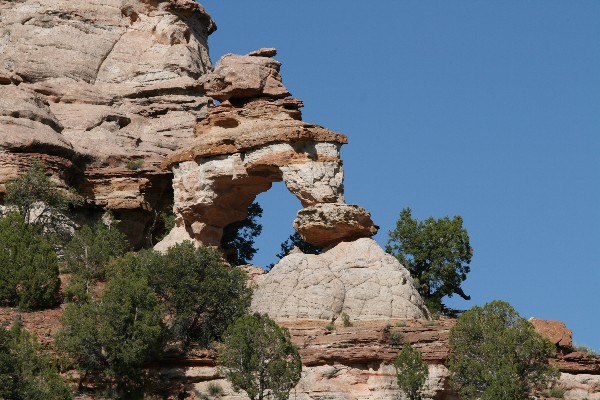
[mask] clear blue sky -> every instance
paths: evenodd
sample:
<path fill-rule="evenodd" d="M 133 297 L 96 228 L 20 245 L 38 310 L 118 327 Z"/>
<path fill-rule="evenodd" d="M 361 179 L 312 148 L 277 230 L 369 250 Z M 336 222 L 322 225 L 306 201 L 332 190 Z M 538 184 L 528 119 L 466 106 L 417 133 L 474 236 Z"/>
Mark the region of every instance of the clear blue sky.
<path fill-rule="evenodd" d="M 295 97 L 305 100 L 304 119 L 348 135 L 350 143 L 343 148 L 347 202 L 364 206 L 382 228 L 375 239 L 384 246 L 402 208 L 411 207 L 416 218 L 462 215 L 474 249 L 471 272 L 463 286 L 473 300 L 449 299 L 448 305 L 465 309 L 497 298 L 510 302 L 523 316 L 563 320 L 574 332 L 574 341 L 600 350 L 600 1 L 594 1 L 378 1 L 292 1 L 201 0 L 220 28 L 210 38 L 210 52 L 214 63 L 227 52 L 244 54 L 260 47 L 277 47 L 285 84 Z M 264 266 L 273 261 L 281 243 L 292 231 L 291 224 L 300 204 L 280 183 L 258 199 L 264 209 L 264 232 L 258 242 L 260 250 L 253 263 Z"/>

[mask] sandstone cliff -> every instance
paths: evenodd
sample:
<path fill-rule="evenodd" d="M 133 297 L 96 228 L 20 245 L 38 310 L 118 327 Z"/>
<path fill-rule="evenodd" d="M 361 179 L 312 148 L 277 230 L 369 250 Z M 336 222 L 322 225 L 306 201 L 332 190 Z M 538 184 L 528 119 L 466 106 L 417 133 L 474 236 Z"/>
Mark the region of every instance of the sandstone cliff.
<path fill-rule="evenodd" d="M 171 172 L 160 167 L 164 156 L 181 144 L 191 141 L 195 124 L 205 116 L 211 100 L 205 96 L 197 79 L 212 69 L 206 38 L 217 28 L 203 8 L 192 0 L 148 1 L 111 0 L 93 1 L 51 0 L 1 0 L 0 6 L 0 195 L 6 181 L 12 179 L 35 158 L 41 158 L 60 184 L 75 187 L 83 197 L 90 213 L 109 208 L 121 219 L 130 239 L 138 246 L 143 245 L 156 210 L 171 204 Z"/>
<path fill-rule="evenodd" d="M 246 55 L 225 55 L 213 69 L 208 53 L 208 37 L 217 27 L 201 6 L 192 0 L 0 0 L 0 195 L 5 183 L 27 168 L 33 158 L 40 158 L 59 186 L 74 186 L 86 203 L 79 213 L 81 219 L 98 217 L 106 208 L 113 211 L 137 247 L 155 244 L 147 240 L 157 212 L 172 207 L 177 219 L 176 226 L 156 248 L 161 250 L 184 239 L 218 247 L 224 227 L 245 217 L 248 205 L 275 182 L 283 181 L 302 204 L 293 225 L 306 241 L 326 248 L 322 255 L 289 254 L 267 274 L 255 274 L 256 292 L 251 308 L 269 314 L 291 330 L 294 342 L 299 346 L 304 365 L 302 378 L 291 397 L 299 399 L 389 399 L 399 394 L 392 363 L 402 343 L 411 343 L 421 350 L 430 369 L 427 396 L 432 399 L 456 399 L 447 382 L 448 332 L 454 320 L 431 321 L 406 269 L 370 238 L 378 229 L 365 208 L 345 203 L 340 147 L 348 142 L 347 136 L 301 120 L 302 101 L 291 97 L 283 82 L 275 49 L 261 49 Z M 570 335 L 559 324 L 537 321 L 536 326 L 560 348 L 556 361 L 569 399 L 600 399 L 600 359 L 571 351 Z M 243 399 L 216 372 L 214 352 L 199 349 L 186 358 L 171 359 L 156 368 L 192 397 L 205 390 L 209 382 L 221 382 L 226 392 L 224 399 Z M 22 315 L 24 325 L 50 347 L 61 309 Z M 11 309 L 0 309 L 0 322 L 13 320 L 17 313 Z M 349 314 L 355 326 L 343 328 L 338 320 L 341 313 Z M 336 329 L 325 329 L 333 320 Z"/>

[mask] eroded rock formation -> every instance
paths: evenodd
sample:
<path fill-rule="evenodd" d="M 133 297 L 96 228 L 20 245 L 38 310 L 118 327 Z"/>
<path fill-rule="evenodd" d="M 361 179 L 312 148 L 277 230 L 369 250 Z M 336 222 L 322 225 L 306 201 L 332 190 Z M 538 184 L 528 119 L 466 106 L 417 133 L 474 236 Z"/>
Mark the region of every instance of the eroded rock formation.
<path fill-rule="evenodd" d="M 348 141 L 345 135 L 332 132 L 320 126 L 301 121 L 300 101 L 291 97 L 282 82 L 279 63 L 270 57 L 276 54 L 275 49 L 262 49 L 244 56 L 227 54 L 218 62 L 214 73 L 205 75 L 200 80 L 206 93 L 223 103 L 210 109 L 207 118 L 196 125 L 194 142 L 169 155 L 165 165 L 173 170 L 174 201 L 177 225 L 155 249 L 164 250 L 176 242 L 191 239 L 205 245 L 219 245 L 224 228 L 231 223 L 245 219 L 248 207 L 258 194 L 269 189 L 273 182 L 284 181 L 287 187 L 300 201 L 304 208 L 298 212 L 294 227 L 306 242 L 327 248 L 322 255 L 289 254 L 258 283 L 253 302 L 253 310 L 267 313 L 277 320 L 317 319 L 332 320 L 344 312 L 357 319 L 406 318 L 426 318 L 428 314 L 408 272 L 392 257 L 386 254 L 377 243 L 370 238 L 378 231 L 367 211 L 359 206 L 345 204 L 343 193 L 343 174 L 340 147 Z"/>
<path fill-rule="evenodd" d="M 354 320 L 370 320 L 392 318 L 426 318 L 428 313 L 420 296 L 413 285 L 413 281 L 408 272 L 394 257 L 384 252 L 373 239 L 363 238 L 350 242 L 343 242 L 319 255 L 297 253 L 286 256 L 259 282 L 254 294 L 251 308 L 257 312 L 268 314 L 277 321 L 292 321 L 305 319 L 333 321 L 345 312 Z"/>
<path fill-rule="evenodd" d="M 289 96 L 279 73 L 280 63 L 270 58 L 276 54 L 275 49 L 261 49 L 244 56 L 227 54 L 217 64 L 214 72 L 203 76 L 200 81 L 206 93 L 223 103 L 210 109 L 208 117 L 195 127 L 196 138 L 191 145 L 182 147 L 169 156 L 164 165 L 173 169 L 173 183 L 177 226 L 157 248 L 162 250 L 176 242 L 187 239 L 193 239 L 206 245 L 219 245 L 223 227 L 245 218 L 248 207 L 258 194 L 269 189 L 274 182 L 284 181 L 288 189 L 307 207 L 299 217 L 300 222 L 313 206 L 319 208 L 321 220 L 312 225 L 301 223 L 302 227 L 299 231 L 307 241 L 325 246 L 352 239 L 371 236 L 377 231 L 367 212 L 357 207 L 344 204 L 343 189 L 343 170 L 340 158 L 340 146 L 348 142 L 346 136 L 316 125 L 301 121 L 302 102 Z M 317 224 L 328 232 L 315 234 Z"/>
<path fill-rule="evenodd" d="M 61 164 L 60 173 L 54 175 L 60 184 L 76 187 L 93 209 L 108 208 L 124 221 L 131 238 L 138 242 L 144 238 L 156 209 L 170 202 L 171 173 L 159 166 L 167 153 L 192 140 L 195 123 L 205 116 L 211 98 L 205 96 L 198 79 L 212 69 L 207 46 L 208 35 L 217 28 L 200 5 L 192 0 L 105 0 L 92 2 L 83 0 L 0 0 L 0 164 L 14 172 L 23 172 L 33 158 L 42 158 L 50 171 L 59 172 L 53 165 Z M 4 183 L 16 175 L 0 174 L 0 194 L 4 189 Z"/>

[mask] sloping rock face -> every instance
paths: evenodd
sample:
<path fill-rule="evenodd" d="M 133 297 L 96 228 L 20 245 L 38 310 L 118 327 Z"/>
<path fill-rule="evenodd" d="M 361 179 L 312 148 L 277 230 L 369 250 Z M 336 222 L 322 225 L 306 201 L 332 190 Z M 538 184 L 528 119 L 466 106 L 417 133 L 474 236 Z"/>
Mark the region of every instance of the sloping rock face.
<path fill-rule="evenodd" d="M 204 95 L 198 79 L 213 69 L 208 54 L 207 37 L 216 27 L 202 7 L 192 0 L 19 0 L 0 0 L 0 164 L 22 172 L 32 159 L 54 157 L 55 162 L 70 166 L 67 181 L 55 174 L 60 184 L 77 187 L 89 206 L 111 209 L 128 224 L 131 238 L 143 238 L 155 209 L 169 202 L 171 173 L 159 166 L 167 153 L 192 140 L 195 123 L 205 117 L 210 99 Z M 1 174 L 0 179 L 0 195 L 7 180 L 14 178 L 14 174 Z M 131 160 L 137 160 L 135 166 L 126 166 Z M 49 164 L 45 163 L 50 171 L 59 172 Z"/>
<path fill-rule="evenodd" d="M 261 280 L 254 294 L 251 307 L 253 311 L 267 314 L 277 321 L 299 320 L 306 319 L 332 321 L 344 313 L 356 320 L 368 320 L 394 318 L 427 318 L 428 313 L 419 295 L 407 270 L 392 256 L 384 252 L 374 240 L 364 237 L 353 242 L 343 242 L 319 255 L 297 253 L 286 256 Z"/>

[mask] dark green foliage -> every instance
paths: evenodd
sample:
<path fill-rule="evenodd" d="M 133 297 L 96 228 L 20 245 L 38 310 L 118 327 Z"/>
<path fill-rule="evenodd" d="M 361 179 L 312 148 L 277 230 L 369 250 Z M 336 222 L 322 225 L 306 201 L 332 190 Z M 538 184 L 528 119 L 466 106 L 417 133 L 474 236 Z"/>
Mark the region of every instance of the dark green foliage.
<path fill-rule="evenodd" d="M 300 378 L 302 367 L 301 361 L 297 348 L 292 344 L 288 330 L 280 327 L 266 315 L 255 314 L 243 316 L 228 328 L 224 335 L 223 345 L 219 353 L 219 362 L 226 377 L 232 384 L 235 390 L 243 389 L 252 400 L 262 400 L 269 395 L 278 400 L 288 399 L 290 390 L 294 387 Z"/>
<path fill-rule="evenodd" d="M 108 225 L 101 221 L 90 227 L 86 225 L 74 234 L 73 238 L 66 246 L 64 252 L 64 259 L 65 271 L 71 273 L 65 292 L 65 300 L 72 302 L 87 302 L 91 300 L 91 291 L 97 280 L 104 280 L 107 267 L 110 262 L 125 254 L 128 248 L 127 238 L 114 225 L 112 219 Z"/>
<path fill-rule="evenodd" d="M 0 398 L 14 400 L 66 400 L 72 398 L 69 390 L 54 367 L 52 360 L 49 356 L 41 352 L 35 338 L 15 324 L 9 332 L 0 326 Z"/>
<path fill-rule="evenodd" d="M 61 214 L 68 210 L 69 206 L 78 204 L 77 195 L 72 191 L 67 192 L 59 190 L 57 186 L 46 176 L 43 165 L 40 161 L 36 159 L 32 163 L 31 167 L 17 178 L 6 185 L 6 192 L 5 203 L 9 206 L 13 206 L 24 219 L 26 223 L 38 224 L 51 231 L 56 231 L 64 219 Z"/>
<path fill-rule="evenodd" d="M 288 239 L 281 244 L 281 252 L 276 255 L 278 259 L 281 259 L 287 255 L 296 247 L 306 254 L 319 254 L 323 251 L 323 247 L 315 246 L 303 240 L 301 236 L 295 231 L 294 234 L 290 235 Z"/>
<path fill-rule="evenodd" d="M 165 255 L 152 251 L 129 253 L 111 263 L 106 273 L 107 279 L 106 290 L 100 299 L 94 299 L 88 294 L 83 301 L 68 305 L 61 320 L 63 325 L 57 337 L 57 345 L 74 360 L 84 379 L 89 374 L 107 373 L 115 378 L 122 395 L 139 381 L 141 366 L 159 357 L 167 341 L 182 343 L 185 348 L 192 343 L 207 345 L 214 340 L 219 340 L 226 327 L 238 317 L 244 314 L 249 306 L 251 291 L 246 285 L 246 277 L 243 271 L 226 265 L 217 250 L 204 247 L 196 248 L 189 242 L 173 246 Z"/>
<path fill-rule="evenodd" d="M 422 389 L 429 374 L 428 367 L 423 362 L 420 352 L 409 344 L 405 344 L 394 363 L 396 369 L 398 385 L 408 398 L 410 400 L 422 400 Z"/>
<path fill-rule="evenodd" d="M 64 258 L 67 272 L 78 274 L 89 280 L 104 279 L 105 275 L 105 269 L 110 260 L 117 258 L 125 254 L 128 249 L 128 243 L 125 235 L 118 230 L 114 225 L 108 226 L 102 222 L 98 222 L 91 227 L 86 225 L 76 232 L 71 240 L 65 248 Z"/>
<path fill-rule="evenodd" d="M 246 285 L 247 277 L 242 270 L 228 266 L 223 262 L 221 253 L 214 249 L 206 247 L 195 248 L 191 242 L 185 242 L 170 248 L 164 256 L 151 252 L 145 255 L 146 262 L 150 267 L 154 281 L 153 285 L 163 298 L 171 316 L 171 330 L 173 339 L 181 340 L 186 347 L 193 342 L 206 346 L 215 340 L 219 340 L 228 325 L 246 312 L 249 306 L 252 292 Z"/>
<path fill-rule="evenodd" d="M 254 240 L 262 231 L 262 225 L 256 221 L 262 216 L 263 211 L 259 204 L 255 202 L 248 207 L 248 212 L 247 216 L 244 220 L 235 222 L 226 226 L 223 232 L 221 242 L 221 246 L 225 252 L 227 260 L 230 264 L 235 266 L 247 264 L 253 257 L 257 250 L 254 247 Z"/>
<path fill-rule="evenodd" d="M 449 340 L 451 353 L 447 363 L 451 374 L 451 383 L 462 400 L 521 400 L 530 398 L 532 390 L 546 387 L 558 377 L 558 370 L 548 364 L 548 359 L 555 354 L 555 347 L 536 332 L 531 323 L 521 317 L 507 302 L 493 301 L 482 307 L 474 307 L 460 316 L 455 327 L 451 329 Z"/>
<path fill-rule="evenodd" d="M 70 304 L 66 307 L 64 312 L 61 317 L 62 328 L 57 335 L 56 340 L 56 344 L 59 350 L 64 352 L 69 355 L 74 362 L 76 367 L 80 372 L 80 389 L 88 374 L 93 373 L 99 373 L 108 368 L 108 363 L 103 352 L 98 330 L 99 316 L 98 309 L 100 303 L 87 303 L 83 302 L 78 304 Z"/>
<path fill-rule="evenodd" d="M 105 354 L 110 373 L 114 376 L 120 386 L 124 386 L 138 377 L 140 366 L 158 357 L 162 350 L 166 337 L 166 332 L 164 322 L 164 310 L 157 296 L 150 286 L 145 271 L 130 267 L 135 264 L 136 256 L 132 254 L 128 254 L 123 258 L 123 262 L 111 270 L 111 276 L 108 281 L 98 309 L 98 333 L 99 341 Z"/>
<path fill-rule="evenodd" d="M 160 356 L 167 337 L 164 321 L 165 315 L 164 308 L 149 283 L 148 272 L 140 262 L 140 257 L 130 253 L 125 256 L 111 268 L 105 291 L 100 300 L 91 300 L 87 303 L 71 304 L 67 307 L 61 320 L 62 327 L 57 336 L 57 343 L 60 349 L 70 355 L 82 372 L 82 379 L 90 372 L 105 372 L 114 378 L 122 396 L 131 387 L 140 383 L 141 365 L 156 359 Z"/>
<path fill-rule="evenodd" d="M 51 307 L 57 303 L 60 284 L 57 257 L 51 245 L 38 231 L 34 226 L 26 224 L 22 216 L 16 213 L 12 213 L 0 218 L 0 301 L 3 305 L 14 306 L 18 305 L 20 309 L 29 310 Z"/>
<path fill-rule="evenodd" d="M 440 311 L 445 310 L 441 300 L 446 296 L 450 297 L 457 294 L 466 300 L 471 299 L 463 291 L 460 286 L 470 269 L 469 265 L 472 255 L 472 249 L 469 244 L 469 237 L 467 232 L 463 227 L 463 222 L 461 216 L 456 216 L 452 219 L 445 217 L 437 220 L 431 217 L 422 222 L 412 218 L 410 208 L 405 208 L 401 213 L 395 229 L 389 232 L 389 238 L 386 251 L 396 257 L 409 271 L 415 281 L 416 287 L 431 311 Z"/>

